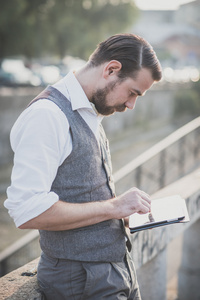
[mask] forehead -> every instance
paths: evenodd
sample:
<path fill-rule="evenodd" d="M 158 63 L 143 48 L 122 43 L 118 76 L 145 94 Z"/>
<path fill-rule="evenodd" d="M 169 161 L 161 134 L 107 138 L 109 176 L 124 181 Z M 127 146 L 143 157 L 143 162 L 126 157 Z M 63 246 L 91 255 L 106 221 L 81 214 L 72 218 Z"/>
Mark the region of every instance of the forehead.
<path fill-rule="evenodd" d="M 136 78 L 134 78 L 128 77 L 125 81 L 127 85 L 130 89 L 137 90 L 138 92 L 138 94 L 143 94 L 153 85 L 154 81 L 152 77 L 151 71 L 147 69 L 143 68 L 144 69 L 139 70 L 137 74 Z"/>

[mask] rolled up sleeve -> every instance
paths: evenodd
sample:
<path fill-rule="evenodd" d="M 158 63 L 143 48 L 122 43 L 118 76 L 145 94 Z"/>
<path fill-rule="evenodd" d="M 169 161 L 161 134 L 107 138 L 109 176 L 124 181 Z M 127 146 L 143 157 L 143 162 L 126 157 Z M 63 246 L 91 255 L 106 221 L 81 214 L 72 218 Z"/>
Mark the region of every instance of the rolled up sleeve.
<path fill-rule="evenodd" d="M 11 177 L 11 184 L 7 190 L 7 198 L 4 204 L 17 227 L 31 219 L 36 217 L 48 209 L 59 200 L 59 196 L 50 190 L 57 173 L 58 168 L 64 160 L 63 153 L 67 156 L 67 152 L 71 152 L 69 137 L 69 126 L 66 116 L 57 108 L 55 109 L 55 103 L 49 105 L 47 109 L 39 104 L 33 104 L 34 108 L 31 108 L 24 112 L 17 121 L 11 132 L 11 145 L 14 152 L 14 164 Z"/>

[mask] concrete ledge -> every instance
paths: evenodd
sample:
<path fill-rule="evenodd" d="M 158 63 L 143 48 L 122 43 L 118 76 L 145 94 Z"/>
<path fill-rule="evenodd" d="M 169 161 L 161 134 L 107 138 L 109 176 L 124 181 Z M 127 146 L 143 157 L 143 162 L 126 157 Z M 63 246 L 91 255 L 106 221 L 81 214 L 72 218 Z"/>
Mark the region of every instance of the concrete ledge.
<path fill-rule="evenodd" d="M 37 277 L 36 272 L 39 259 L 39 257 L 31 262 L 20 268 L 8 274 L 1 278 L 0 279 L 0 299 L 2 300 L 6 299 L 7 300 L 41 300 L 43 299 L 41 293 L 39 292 L 39 288 L 37 282 Z"/>

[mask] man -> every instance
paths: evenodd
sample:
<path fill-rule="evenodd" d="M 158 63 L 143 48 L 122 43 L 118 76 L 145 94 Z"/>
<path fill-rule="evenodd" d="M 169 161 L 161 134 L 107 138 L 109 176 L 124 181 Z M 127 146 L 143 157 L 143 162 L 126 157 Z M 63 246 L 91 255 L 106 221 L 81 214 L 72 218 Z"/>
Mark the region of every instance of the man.
<path fill-rule="evenodd" d="M 102 117 L 134 108 L 138 96 L 142 96 L 152 85 L 156 81 L 161 80 L 161 68 L 155 53 L 150 45 L 143 39 L 132 34 L 120 34 L 111 37 L 99 44 L 87 63 L 83 68 L 76 72 L 70 73 L 54 85 L 49 87 L 31 102 L 27 109 L 20 116 L 13 127 L 11 133 L 11 144 L 15 154 L 11 185 L 7 191 L 8 199 L 4 202 L 17 227 L 24 229 L 39 229 L 42 253 L 38 269 L 38 282 L 47 300 L 81 299 L 94 300 L 107 299 L 111 300 L 122 299 L 141 299 L 133 264 L 127 253 L 126 246 L 130 244 L 125 232 L 123 220 L 133 213 L 137 212 L 142 214 L 150 211 L 150 198 L 146 193 L 134 187 L 120 196 L 115 195 L 108 143 L 101 124 Z"/>

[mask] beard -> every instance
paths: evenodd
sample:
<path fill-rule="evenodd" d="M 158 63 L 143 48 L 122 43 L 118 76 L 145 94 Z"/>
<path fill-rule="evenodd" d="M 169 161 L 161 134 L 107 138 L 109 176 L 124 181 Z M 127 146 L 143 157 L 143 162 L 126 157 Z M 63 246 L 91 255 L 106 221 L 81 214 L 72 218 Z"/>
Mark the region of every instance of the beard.
<path fill-rule="evenodd" d="M 108 84 L 105 88 L 96 90 L 93 94 L 90 100 L 95 106 L 95 107 L 99 114 L 106 116 L 113 114 L 115 112 L 122 112 L 126 110 L 126 106 L 123 104 L 122 104 L 118 106 L 109 106 L 107 103 L 108 94 L 113 90 L 116 85 L 117 84 L 121 82 L 122 81 L 116 80 L 115 82 L 111 83 Z"/>

